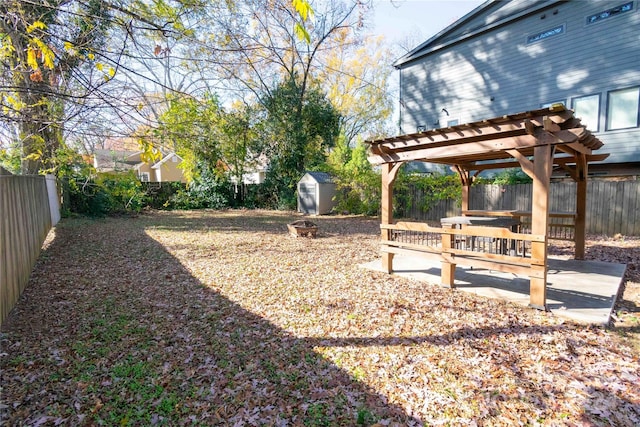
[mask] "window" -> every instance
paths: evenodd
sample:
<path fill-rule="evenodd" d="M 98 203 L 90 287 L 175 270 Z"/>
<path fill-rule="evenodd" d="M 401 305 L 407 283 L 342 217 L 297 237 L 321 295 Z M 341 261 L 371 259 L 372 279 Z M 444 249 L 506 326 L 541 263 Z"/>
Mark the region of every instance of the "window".
<path fill-rule="evenodd" d="M 552 28 L 535 34 L 527 36 L 527 44 L 533 43 L 547 38 L 559 35 L 564 33 L 564 24 Z"/>
<path fill-rule="evenodd" d="M 417 126 L 417 133 L 424 132 L 427 130 L 425 125 L 421 125 Z"/>
<path fill-rule="evenodd" d="M 459 121 L 458 119 L 447 120 L 447 127 L 450 127 L 458 125 Z"/>
<path fill-rule="evenodd" d="M 638 122 L 640 95 L 640 87 L 630 88 L 608 92 L 607 115 L 606 130 L 612 130 L 630 128 L 638 126 Z"/>
<path fill-rule="evenodd" d="M 149 182 L 150 180 L 150 176 L 148 172 L 140 172 L 139 177 L 141 182 Z"/>
<path fill-rule="evenodd" d="M 587 24 L 590 24 L 602 21 L 603 20 L 620 14 L 625 12 L 629 12 L 633 10 L 633 1 L 628 2 L 616 7 L 605 10 L 593 15 L 588 16 L 586 19 Z"/>
<path fill-rule="evenodd" d="M 178 157 L 175 155 L 173 155 L 171 159 L 171 161 L 175 163 L 178 162 Z"/>
<path fill-rule="evenodd" d="M 599 115 L 600 95 L 598 94 L 574 98 L 573 101 L 573 108 L 576 117 L 581 119 L 583 125 L 584 125 L 591 131 L 599 132 Z"/>

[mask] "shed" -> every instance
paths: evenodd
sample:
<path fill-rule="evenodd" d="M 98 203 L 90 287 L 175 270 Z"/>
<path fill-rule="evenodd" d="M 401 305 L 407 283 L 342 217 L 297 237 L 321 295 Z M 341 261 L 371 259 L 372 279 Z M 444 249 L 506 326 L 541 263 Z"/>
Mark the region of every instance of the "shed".
<path fill-rule="evenodd" d="M 336 185 L 329 174 L 324 172 L 306 172 L 297 184 L 298 196 L 297 202 L 298 208 L 298 212 L 314 215 L 329 214 L 335 205 L 333 199 L 336 194 Z"/>

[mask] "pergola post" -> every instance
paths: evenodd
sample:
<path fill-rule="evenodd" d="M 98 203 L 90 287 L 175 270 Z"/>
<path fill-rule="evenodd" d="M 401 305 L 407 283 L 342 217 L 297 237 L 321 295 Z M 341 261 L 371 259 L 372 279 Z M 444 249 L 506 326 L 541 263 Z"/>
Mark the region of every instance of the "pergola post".
<path fill-rule="evenodd" d="M 472 179 L 469 171 L 462 168 L 458 166 L 455 168 L 460 178 L 462 187 L 461 209 L 464 216 L 464 212 L 469 210 L 469 201 L 470 187 L 472 183 Z"/>
<path fill-rule="evenodd" d="M 583 260 L 585 255 L 586 214 L 587 208 L 586 200 L 587 198 L 587 189 L 588 163 L 585 155 L 581 154 L 577 156 L 576 169 L 576 180 L 577 184 L 576 199 L 576 213 L 574 234 L 575 246 L 575 259 L 579 260 Z"/>
<path fill-rule="evenodd" d="M 463 181 L 462 188 L 462 192 L 461 209 L 463 213 L 469 210 L 469 199 L 470 187 L 467 183 L 466 185 Z"/>
<path fill-rule="evenodd" d="M 394 173 L 394 164 L 390 163 L 386 163 L 381 166 L 382 170 L 382 175 L 381 179 L 382 183 L 381 196 L 381 224 L 386 225 L 393 224 L 393 183 L 394 183 L 397 170 Z M 394 253 L 384 252 L 382 254 L 382 267 L 385 272 L 390 273 L 393 271 L 393 261 Z M 391 235 L 392 230 L 385 229 L 381 229 L 381 239 L 384 241 L 392 240 Z"/>
<path fill-rule="evenodd" d="M 545 236 L 544 241 L 540 242 L 532 242 L 531 254 L 532 258 L 530 280 L 530 307 L 546 310 L 547 259 L 547 235 L 549 219 L 549 189 L 553 163 L 552 160 L 554 149 L 550 144 L 536 146 L 534 150 L 533 171 L 534 176 L 533 181 L 532 202 L 532 234 Z"/>

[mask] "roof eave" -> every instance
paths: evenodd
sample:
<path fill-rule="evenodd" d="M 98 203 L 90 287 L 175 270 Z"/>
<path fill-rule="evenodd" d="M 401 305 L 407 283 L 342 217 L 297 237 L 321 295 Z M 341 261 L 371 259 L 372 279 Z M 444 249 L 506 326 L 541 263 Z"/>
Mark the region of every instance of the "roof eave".
<path fill-rule="evenodd" d="M 456 29 L 474 17 L 482 12 L 494 3 L 499 2 L 499 0 L 488 0 L 465 16 L 397 60 L 393 65 L 397 69 L 401 69 L 405 65 L 413 62 L 440 50 L 457 44 L 484 33 L 495 29 L 505 25 L 523 17 L 536 13 L 540 11 L 554 6 L 559 3 L 565 2 L 568 0 L 558 0 L 547 3 L 534 4 L 531 8 L 528 8 L 516 14 L 508 16 L 491 24 L 470 32 L 459 38 L 443 43 L 434 45 L 429 49 L 424 49 L 446 34 Z"/>
<path fill-rule="evenodd" d="M 163 164 L 167 162 L 170 158 L 174 156 L 178 158 L 179 162 L 180 161 L 184 160 L 178 155 L 174 152 L 170 152 L 170 153 L 166 155 L 159 161 L 150 167 L 154 168 L 152 169 L 157 169 Z"/>
<path fill-rule="evenodd" d="M 434 41 L 459 27 L 484 10 L 491 4 L 498 0 L 487 0 L 459 19 L 439 32 L 404 55 L 394 62 L 393 65 L 396 68 L 405 63 L 414 59 L 413 56 Z"/>

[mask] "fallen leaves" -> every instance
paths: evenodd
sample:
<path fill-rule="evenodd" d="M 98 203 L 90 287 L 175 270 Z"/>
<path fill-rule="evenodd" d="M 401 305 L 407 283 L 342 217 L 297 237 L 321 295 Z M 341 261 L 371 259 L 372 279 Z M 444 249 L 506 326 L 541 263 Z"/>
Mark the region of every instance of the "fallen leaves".
<path fill-rule="evenodd" d="M 13 425 L 95 424 L 122 425 L 442 425 L 638 425 L 640 421 L 640 373 L 638 356 L 610 331 L 565 322 L 548 314 L 359 268 L 358 264 L 378 258 L 379 221 L 355 217 L 317 217 L 318 239 L 298 239 L 288 236 L 286 224 L 297 217 L 288 213 L 256 211 L 158 212 L 135 219 L 65 220 L 56 229 L 32 275 L 30 285 L 2 329 L 0 361 L 2 388 L 0 421 Z M 589 241 L 588 256 L 615 257 L 615 249 L 637 267 L 634 249 L 620 251 L 620 242 Z"/>

